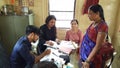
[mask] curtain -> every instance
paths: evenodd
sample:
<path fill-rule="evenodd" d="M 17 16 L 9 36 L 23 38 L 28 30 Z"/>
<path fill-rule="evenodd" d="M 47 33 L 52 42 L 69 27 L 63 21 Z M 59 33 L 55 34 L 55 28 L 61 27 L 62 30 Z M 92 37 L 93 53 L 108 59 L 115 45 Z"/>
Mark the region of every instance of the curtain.
<path fill-rule="evenodd" d="M 99 0 L 85 0 L 85 1 L 82 8 L 82 14 L 87 14 L 88 12 L 88 8 L 92 5 L 100 3 L 99 2 Z"/>

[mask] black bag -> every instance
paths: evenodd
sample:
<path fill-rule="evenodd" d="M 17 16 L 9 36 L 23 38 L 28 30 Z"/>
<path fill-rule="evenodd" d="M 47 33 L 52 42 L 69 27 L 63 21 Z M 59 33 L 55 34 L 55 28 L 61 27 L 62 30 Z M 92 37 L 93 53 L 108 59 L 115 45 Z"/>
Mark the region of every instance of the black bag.
<path fill-rule="evenodd" d="M 70 62 L 70 58 L 69 55 L 60 55 L 59 57 L 63 58 L 65 61 L 65 65 Z"/>

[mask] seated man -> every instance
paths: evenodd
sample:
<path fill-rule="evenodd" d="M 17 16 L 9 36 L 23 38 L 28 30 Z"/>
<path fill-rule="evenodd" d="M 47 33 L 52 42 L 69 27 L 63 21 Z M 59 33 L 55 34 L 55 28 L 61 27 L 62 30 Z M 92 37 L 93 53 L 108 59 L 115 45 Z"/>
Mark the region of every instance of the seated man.
<path fill-rule="evenodd" d="M 39 63 L 38 64 L 38 68 L 58 68 L 56 64 L 54 64 L 54 62 L 47 61 L 43 61 Z"/>
<path fill-rule="evenodd" d="M 26 28 L 26 35 L 20 38 L 15 45 L 12 52 L 10 59 L 11 64 L 11 68 L 32 68 L 33 64 L 39 62 L 39 60 L 45 56 L 46 55 L 50 54 L 50 50 L 47 50 L 45 51 L 41 54 L 37 56 L 34 55 L 30 53 L 31 49 L 31 45 L 32 47 L 31 42 L 34 42 L 39 39 L 39 29 L 36 27 L 32 25 L 28 25 Z"/>

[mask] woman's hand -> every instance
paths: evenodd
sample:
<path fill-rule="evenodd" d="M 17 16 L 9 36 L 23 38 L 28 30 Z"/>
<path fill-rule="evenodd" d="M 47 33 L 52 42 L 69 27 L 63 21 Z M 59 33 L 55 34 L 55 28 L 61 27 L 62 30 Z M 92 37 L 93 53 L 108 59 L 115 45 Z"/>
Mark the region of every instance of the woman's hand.
<path fill-rule="evenodd" d="M 59 39 L 54 40 L 56 41 L 58 45 L 60 44 L 61 40 Z"/>
<path fill-rule="evenodd" d="M 82 62 L 82 68 L 89 68 L 89 63 L 85 62 Z"/>
<path fill-rule="evenodd" d="M 55 44 L 51 41 L 46 41 L 46 44 L 50 44 L 48 45 L 53 46 Z"/>

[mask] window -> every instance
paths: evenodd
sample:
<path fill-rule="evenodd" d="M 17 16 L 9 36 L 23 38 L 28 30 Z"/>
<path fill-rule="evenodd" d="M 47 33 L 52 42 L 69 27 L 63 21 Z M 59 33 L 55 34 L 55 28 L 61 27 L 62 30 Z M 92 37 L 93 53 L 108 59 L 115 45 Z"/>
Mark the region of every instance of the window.
<path fill-rule="evenodd" d="M 76 0 L 49 0 L 49 14 L 51 15 L 55 15 L 56 19 L 57 19 L 56 22 L 56 27 L 59 28 L 70 28 L 71 25 L 70 24 L 71 21 L 74 17 L 75 1 Z"/>

